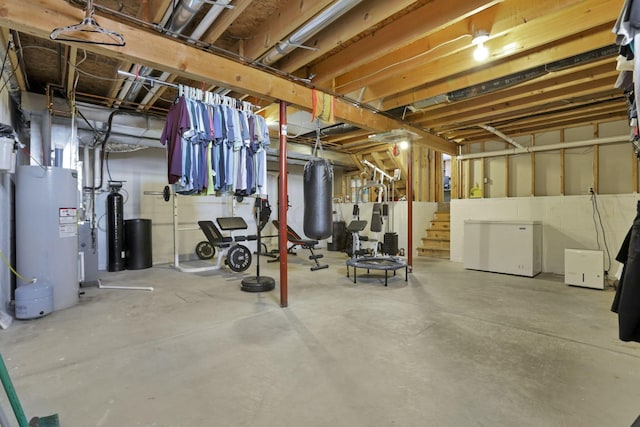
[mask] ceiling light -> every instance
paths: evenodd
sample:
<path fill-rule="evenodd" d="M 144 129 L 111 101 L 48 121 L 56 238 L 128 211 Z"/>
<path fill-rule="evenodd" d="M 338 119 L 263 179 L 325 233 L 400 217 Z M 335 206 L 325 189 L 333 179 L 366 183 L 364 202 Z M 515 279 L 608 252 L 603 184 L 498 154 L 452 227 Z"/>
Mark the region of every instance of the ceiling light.
<path fill-rule="evenodd" d="M 484 30 L 477 30 L 472 41 L 472 45 L 476 45 L 476 49 L 474 51 L 473 56 L 476 61 L 482 61 L 486 60 L 489 56 L 489 50 L 484 44 L 489 38 L 489 33 Z"/>
<path fill-rule="evenodd" d="M 409 148 L 409 144 L 407 140 L 404 140 L 400 141 L 400 149 L 403 150 L 407 150 Z"/>

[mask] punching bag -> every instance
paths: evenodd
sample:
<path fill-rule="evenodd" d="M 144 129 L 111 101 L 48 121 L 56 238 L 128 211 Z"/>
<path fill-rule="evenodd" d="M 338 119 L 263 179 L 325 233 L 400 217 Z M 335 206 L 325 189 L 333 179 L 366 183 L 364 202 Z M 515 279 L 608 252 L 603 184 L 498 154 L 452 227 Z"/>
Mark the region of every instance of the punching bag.
<path fill-rule="evenodd" d="M 329 161 L 322 159 L 313 159 L 306 163 L 304 170 L 304 181 L 303 185 L 304 193 L 304 223 L 303 221 L 304 234 L 309 238 L 316 240 L 326 239 L 332 235 L 332 205 L 333 171 L 332 166 Z"/>
<path fill-rule="evenodd" d="M 110 272 L 122 271 L 126 268 L 125 259 L 123 256 L 124 246 L 123 196 L 118 192 L 117 188 L 112 187 L 111 192 L 107 197 L 107 224 L 108 244 L 107 251 L 108 257 L 107 270 Z"/>

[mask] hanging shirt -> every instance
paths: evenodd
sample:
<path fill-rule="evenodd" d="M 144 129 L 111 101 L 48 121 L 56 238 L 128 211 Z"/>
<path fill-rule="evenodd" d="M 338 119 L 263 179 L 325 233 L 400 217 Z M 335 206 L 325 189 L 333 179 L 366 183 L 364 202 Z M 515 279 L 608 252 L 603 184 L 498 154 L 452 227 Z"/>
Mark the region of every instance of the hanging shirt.
<path fill-rule="evenodd" d="M 171 184 L 178 182 L 181 178 L 183 174 L 182 165 L 182 134 L 191 127 L 188 113 L 186 107 L 186 102 L 184 97 L 180 97 L 175 104 L 173 104 L 168 113 L 163 131 L 160 138 L 160 142 L 167 147 L 168 183 Z"/>

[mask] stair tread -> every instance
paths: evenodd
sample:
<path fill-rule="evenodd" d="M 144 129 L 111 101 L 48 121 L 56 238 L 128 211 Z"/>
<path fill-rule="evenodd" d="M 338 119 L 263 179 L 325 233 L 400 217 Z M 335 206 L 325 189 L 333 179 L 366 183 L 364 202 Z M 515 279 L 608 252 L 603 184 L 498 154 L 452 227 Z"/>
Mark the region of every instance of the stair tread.
<path fill-rule="evenodd" d="M 424 237 L 421 237 L 421 240 L 438 241 L 450 241 L 450 238 L 439 237 L 435 237 L 428 236 Z"/>

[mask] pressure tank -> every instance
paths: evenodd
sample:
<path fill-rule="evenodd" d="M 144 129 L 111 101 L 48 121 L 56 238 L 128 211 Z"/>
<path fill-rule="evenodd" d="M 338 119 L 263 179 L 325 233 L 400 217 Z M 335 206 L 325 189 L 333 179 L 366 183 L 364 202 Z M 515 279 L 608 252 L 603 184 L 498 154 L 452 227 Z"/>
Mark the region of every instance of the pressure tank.
<path fill-rule="evenodd" d="M 39 283 L 45 283 L 53 287 L 53 310 L 59 310 L 75 305 L 78 301 L 79 286 L 78 281 L 78 241 L 77 212 L 78 196 L 77 173 L 73 170 L 56 167 L 26 166 L 18 166 L 16 176 L 16 271 L 28 281 L 17 278 L 17 287 L 24 286 L 34 279 Z"/>

